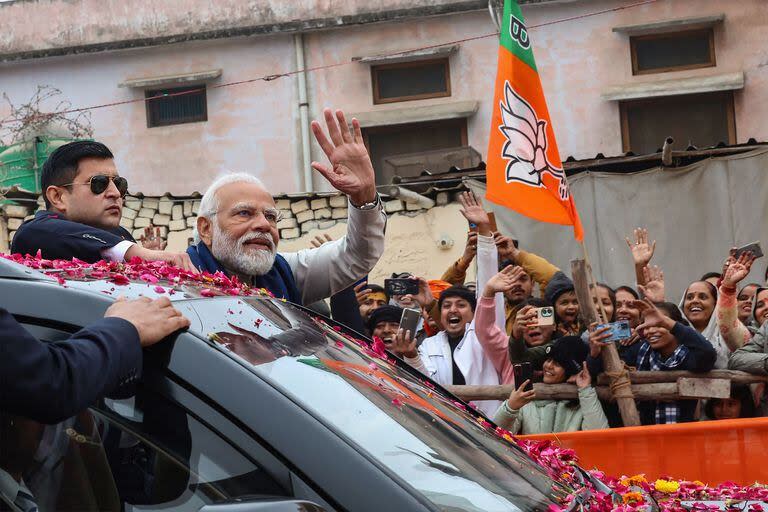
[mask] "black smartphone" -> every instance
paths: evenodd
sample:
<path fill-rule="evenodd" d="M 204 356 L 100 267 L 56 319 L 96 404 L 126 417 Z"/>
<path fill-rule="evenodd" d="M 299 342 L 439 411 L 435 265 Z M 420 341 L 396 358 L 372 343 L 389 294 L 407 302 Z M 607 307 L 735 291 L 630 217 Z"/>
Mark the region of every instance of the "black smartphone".
<path fill-rule="evenodd" d="M 415 336 L 419 321 L 421 318 L 421 312 L 418 310 L 408 308 L 404 308 L 402 313 L 400 323 L 400 328 L 403 332 L 410 331 L 411 336 L 414 337 Z"/>
<path fill-rule="evenodd" d="M 529 382 L 524 389 L 524 391 L 529 391 L 533 389 L 533 373 L 532 366 L 530 362 L 524 362 L 526 363 L 514 364 L 513 367 L 513 371 L 515 386 L 518 387 L 524 382 L 528 379 Z"/>
<path fill-rule="evenodd" d="M 409 278 L 393 278 L 384 280 L 384 288 L 391 298 L 393 296 L 414 295 L 418 294 L 419 288 L 419 283 L 417 280 Z"/>
<path fill-rule="evenodd" d="M 741 247 L 737 248 L 735 254 L 735 258 L 739 258 L 742 254 L 747 252 L 751 252 L 755 258 L 760 258 L 764 255 L 761 248 L 760 243 L 756 241 L 756 242 L 751 243 Z"/>

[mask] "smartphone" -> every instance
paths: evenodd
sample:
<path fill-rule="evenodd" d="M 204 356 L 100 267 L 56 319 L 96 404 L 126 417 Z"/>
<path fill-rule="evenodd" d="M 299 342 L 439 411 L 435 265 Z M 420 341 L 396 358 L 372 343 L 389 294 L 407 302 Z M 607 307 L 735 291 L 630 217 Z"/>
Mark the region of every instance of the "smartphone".
<path fill-rule="evenodd" d="M 612 336 L 602 341 L 607 342 L 615 342 L 628 339 L 631 337 L 631 331 L 629 323 L 627 320 L 621 320 L 616 322 L 598 325 L 597 329 L 608 327 L 611 329 L 607 332 Z"/>
<path fill-rule="evenodd" d="M 537 325 L 542 326 L 549 326 L 554 325 L 554 307 L 542 307 L 540 308 L 535 308 L 537 316 Z"/>
<path fill-rule="evenodd" d="M 414 337 L 421 317 L 421 312 L 415 309 L 405 308 L 402 313 L 400 321 L 400 328 L 403 332 L 410 331 L 411 336 Z"/>
<path fill-rule="evenodd" d="M 735 258 L 739 258 L 741 254 L 747 252 L 751 252 L 756 258 L 760 258 L 764 255 L 761 248 L 759 241 L 751 243 L 737 249 L 736 248 Z"/>
<path fill-rule="evenodd" d="M 400 296 L 409 294 L 414 295 L 418 294 L 419 288 L 419 283 L 417 280 L 408 278 L 393 278 L 384 280 L 384 287 L 389 296 Z"/>
<path fill-rule="evenodd" d="M 494 212 L 489 212 L 488 215 L 490 223 L 490 228 L 492 232 L 494 232 L 498 231 L 498 230 Z"/>
<path fill-rule="evenodd" d="M 513 371 L 515 386 L 518 387 L 524 382 L 528 379 L 529 382 L 524 389 L 524 391 L 529 391 L 533 389 L 533 381 L 532 383 L 533 373 L 532 366 L 530 362 L 524 362 L 526 363 L 514 364 L 513 367 Z"/>

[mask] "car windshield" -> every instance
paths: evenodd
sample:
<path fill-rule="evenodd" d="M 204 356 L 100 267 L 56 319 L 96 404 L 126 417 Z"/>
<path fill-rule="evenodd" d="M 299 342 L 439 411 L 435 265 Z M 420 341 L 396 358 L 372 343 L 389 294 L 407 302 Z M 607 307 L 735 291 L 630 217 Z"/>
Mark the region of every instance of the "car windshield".
<path fill-rule="evenodd" d="M 566 492 L 518 448 L 497 436 L 491 427 L 450 397 L 437 390 L 428 379 L 395 363 L 378 357 L 363 340 L 345 333 L 319 318 L 312 318 L 299 309 L 281 301 L 261 298 L 217 298 L 176 303 L 178 308 L 194 310 L 193 330 L 225 347 L 231 354 L 356 444 L 441 509 L 455 511 L 493 511 L 544 510 Z"/>
<path fill-rule="evenodd" d="M 493 426 L 437 387 L 427 378 L 387 353 L 374 351 L 367 341 L 283 301 L 264 297 L 220 297 L 202 298 L 196 286 L 175 286 L 169 283 L 127 283 L 118 286 L 109 281 L 69 276 L 66 286 L 114 296 L 170 296 L 176 306 L 191 320 L 190 331 L 214 343 L 223 351 L 280 390 L 386 467 L 394 477 L 409 485 L 440 509 L 454 511 L 542 511 L 567 496 L 567 488 L 550 478 L 546 470 L 531 460 L 521 449 L 497 435 Z"/>

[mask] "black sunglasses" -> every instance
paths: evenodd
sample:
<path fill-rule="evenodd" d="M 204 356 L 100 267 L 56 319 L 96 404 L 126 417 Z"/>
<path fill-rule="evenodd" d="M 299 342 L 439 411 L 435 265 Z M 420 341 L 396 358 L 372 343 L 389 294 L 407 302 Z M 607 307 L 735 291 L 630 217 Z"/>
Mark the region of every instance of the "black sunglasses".
<path fill-rule="evenodd" d="M 111 180 L 114 183 L 122 198 L 127 194 L 128 188 L 128 183 L 126 178 L 120 176 L 116 176 L 97 174 L 98 175 L 91 176 L 86 183 L 77 183 L 75 182 L 63 185 L 61 186 L 82 185 L 90 185 L 91 192 L 96 195 L 102 194 L 108 187 Z"/>

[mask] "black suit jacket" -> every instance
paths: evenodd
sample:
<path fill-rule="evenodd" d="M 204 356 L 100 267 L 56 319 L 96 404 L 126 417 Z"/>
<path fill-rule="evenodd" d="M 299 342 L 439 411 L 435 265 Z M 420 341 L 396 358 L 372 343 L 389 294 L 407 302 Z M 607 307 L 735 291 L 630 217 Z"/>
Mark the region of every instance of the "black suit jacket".
<path fill-rule="evenodd" d="M 132 387 L 140 376 L 142 368 L 142 354 L 138 332 L 130 322 L 119 318 L 104 318 L 81 330 L 65 341 L 44 343 L 31 336 L 5 309 L 0 308 L 0 410 L 46 423 L 56 423 L 74 415 L 99 399 L 123 388 Z"/>
<path fill-rule="evenodd" d="M 68 259 L 76 258 L 92 264 L 102 259 L 101 251 L 112 247 L 125 240 L 135 242 L 134 238 L 126 229 L 119 227 L 113 230 L 105 230 L 68 220 L 61 215 L 50 211 L 38 211 L 34 218 L 21 225 L 14 236 L 11 247 L 11 253 L 36 255 L 39 249 L 43 258 L 50 259 Z"/>

